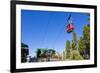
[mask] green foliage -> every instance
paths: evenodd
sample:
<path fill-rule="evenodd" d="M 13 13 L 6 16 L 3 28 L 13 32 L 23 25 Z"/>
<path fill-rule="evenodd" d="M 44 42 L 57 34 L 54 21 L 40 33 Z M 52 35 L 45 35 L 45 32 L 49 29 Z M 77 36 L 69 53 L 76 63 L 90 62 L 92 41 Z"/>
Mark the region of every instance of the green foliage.
<path fill-rule="evenodd" d="M 28 45 L 27 45 L 23 43 L 21 43 L 21 47 L 25 47 L 28 48 Z"/>
<path fill-rule="evenodd" d="M 76 45 L 78 41 L 77 35 L 75 31 L 71 32 L 73 33 L 73 40 L 75 43 Z"/>
<path fill-rule="evenodd" d="M 83 58 L 80 54 L 79 51 L 75 50 L 72 50 L 70 58 L 70 60 L 83 60 Z"/>
<path fill-rule="evenodd" d="M 55 54 L 56 51 L 53 49 L 47 49 L 41 48 L 37 48 L 36 55 L 37 53 L 37 58 L 41 57 L 41 55 L 48 55 L 53 56 L 51 55 Z"/>
<path fill-rule="evenodd" d="M 53 53 L 54 55 L 56 51 L 53 49 L 48 49 L 47 52 L 48 52 L 52 55 Z"/>
<path fill-rule="evenodd" d="M 39 58 L 41 54 L 41 50 L 39 49 L 38 48 L 36 52 L 37 58 Z"/>
<path fill-rule="evenodd" d="M 75 41 L 72 40 L 72 50 L 77 50 L 77 43 L 76 45 Z"/>
<path fill-rule="evenodd" d="M 86 48 L 85 52 L 88 56 L 88 58 L 86 57 L 88 60 L 90 57 L 90 26 L 85 26 L 83 32 L 83 36 L 84 42 L 86 46 Z"/>
<path fill-rule="evenodd" d="M 84 38 L 87 49 L 89 49 L 90 45 L 90 27 L 89 26 L 85 26 L 83 32 L 83 38 Z"/>
<path fill-rule="evenodd" d="M 84 38 L 80 37 L 79 42 L 79 50 L 81 54 L 84 58 L 85 59 L 89 59 L 90 55 L 90 26 L 86 25 L 88 26 L 84 26 L 83 33 L 83 37 Z"/>
<path fill-rule="evenodd" d="M 78 45 L 78 40 L 77 35 L 75 31 L 72 32 L 73 36 L 73 39 L 71 44 L 69 40 L 66 41 L 66 51 L 65 49 L 66 56 L 66 60 L 83 60 L 83 58 L 80 54 L 80 52 L 78 48 L 79 44 Z"/>
<path fill-rule="evenodd" d="M 66 49 L 71 49 L 71 45 L 69 40 L 67 40 L 66 43 Z"/>
<path fill-rule="evenodd" d="M 86 48 L 86 46 L 83 41 L 83 39 L 84 38 L 80 37 L 79 42 L 79 51 L 82 55 L 83 54 Z"/>
<path fill-rule="evenodd" d="M 66 48 L 64 54 L 65 52 L 65 60 L 67 57 L 67 60 L 70 56 L 71 44 L 69 40 L 67 40 L 66 43 Z"/>

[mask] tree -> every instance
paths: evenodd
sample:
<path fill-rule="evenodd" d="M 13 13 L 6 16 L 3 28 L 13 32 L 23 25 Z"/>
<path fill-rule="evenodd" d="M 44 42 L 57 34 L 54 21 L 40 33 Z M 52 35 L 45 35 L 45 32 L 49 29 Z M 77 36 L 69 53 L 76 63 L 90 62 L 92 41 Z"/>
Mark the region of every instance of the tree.
<path fill-rule="evenodd" d="M 77 50 L 77 46 L 75 42 L 75 41 L 72 40 L 72 50 Z"/>
<path fill-rule="evenodd" d="M 76 50 L 72 50 L 70 57 L 70 60 L 83 60 L 83 58 L 80 54 L 80 52 Z"/>
<path fill-rule="evenodd" d="M 85 41 L 85 43 L 88 49 L 89 49 L 90 45 L 90 27 L 89 26 L 85 26 L 83 32 L 84 37 L 83 37 Z"/>
<path fill-rule="evenodd" d="M 38 48 L 36 52 L 37 58 L 39 58 L 41 54 L 41 50 L 39 49 Z"/>
<path fill-rule="evenodd" d="M 82 60 L 84 58 L 80 55 L 79 48 L 79 47 L 77 35 L 75 31 L 73 31 L 73 35 L 72 46 L 72 50 L 70 56 L 71 54 L 70 59 L 73 60 Z"/>
<path fill-rule="evenodd" d="M 80 53 L 83 57 L 85 60 L 85 54 L 86 46 L 84 42 L 82 37 L 80 37 L 79 42 L 79 51 Z"/>
<path fill-rule="evenodd" d="M 76 44 L 77 44 L 78 40 L 77 35 L 75 31 L 71 32 L 73 33 L 73 39 Z"/>
<path fill-rule="evenodd" d="M 36 52 L 37 56 L 37 59 L 44 58 L 46 58 L 48 62 L 49 60 L 50 62 L 50 57 L 51 59 L 53 54 L 54 55 L 56 51 L 54 49 L 50 49 L 38 48 Z"/>
<path fill-rule="evenodd" d="M 56 51 L 53 49 L 48 49 L 47 51 L 47 55 L 48 61 L 50 61 L 50 57 L 51 59 L 52 57 L 55 53 Z"/>
<path fill-rule="evenodd" d="M 73 49 L 74 49 L 78 50 L 78 40 L 77 35 L 75 31 L 71 32 L 73 33 L 73 39 L 72 43 Z"/>
<path fill-rule="evenodd" d="M 66 52 L 68 52 L 64 49 L 62 56 L 62 59 L 63 61 L 66 60 L 66 54 L 67 56 Z"/>
<path fill-rule="evenodd" d="M 65 55 L 66 59 L 69 59 L 71 50 L 71 45 L 69 40 L 67 40 L 66 43 Z"/>
<path fill-rule="evenodd" d="M 66 43 L 66 49 L 71 49 L 71 45 L 69 40 L 67 40 Z"/>
<path fill-rule="evenodd" d="M 72 40 L 72 50 L 70 55 L 70 59 L 73 60 L 83 60 L 83 58 L 80 54 L 78 47 L 78 44 L 74 43 L 76 42 Z"/>
<path fill-rule="evenodd" d="M 83 33 L 83 37 L 80 37 L 79 42 L 79 49 L 80 53 L 84 58 L 85 59 L 89 59 L 90 55 L 90 26 L 86 25 L 88 26 L 84 26 Z"/>
<path fill-rule="evenodd" d="M 88 60 L 90 56 L 90 26 L 85 26 L 83 32 L 83 42 L 84 42 L 86 46 L 86 50 L 85 51 L 87 55 Z"/>
<path fill-rule="evenodd" d="M 80 54 L 79 50 L 78 46 L 79 48 L 77 35 L 75 31 L 72 32 L 73 38 L 72 43 L 72 45 L 68 39 L 66 42 L 66 48 L 64 54 L 65 54 L 64 57 L 66 54 L 66 59 L 69 60 L 82 60 L 83 58 Z"/>
<path fill-rule="evenodd" d="M 27 45 L 23 43 L 21 43 L 21 47 L 23 48 L 24 47 L 28 48 L 28 45 Z"/>

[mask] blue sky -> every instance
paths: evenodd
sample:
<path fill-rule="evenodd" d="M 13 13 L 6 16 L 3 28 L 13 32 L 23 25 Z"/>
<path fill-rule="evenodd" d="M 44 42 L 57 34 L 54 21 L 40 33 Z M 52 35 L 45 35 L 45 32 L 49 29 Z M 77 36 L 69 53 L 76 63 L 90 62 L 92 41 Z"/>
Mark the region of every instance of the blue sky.
<path fill-rule="evenodd" d="M 78 39 L 81 35 L 82 37 L 83 27 L 89 23 L 88 20 L 88 15 L 87 17 L 86 13 L 68 12 L 63 12 L 49 11 L 45 11 L 29 10 L 21 10 L 21 42 L 22 42 L 28 45 L 29 47 L 29 52 L 31 56 L 34 56 L 35 54 L 35 50 L 36 52 L 37 48 L 50 48 L 54 49 L 58 52 L 62 53 L 65 47 L 66 41 L 66 40 L 70 40 L 70 42 L 73 38 L 72 33 L 67 33 L 66 30 L 66 26 L 68 23 L 67 19 L 68 19 L 70 13 L 72 16 L 72 20 L 75 26 L 75 32 L 77 33 Z"/>

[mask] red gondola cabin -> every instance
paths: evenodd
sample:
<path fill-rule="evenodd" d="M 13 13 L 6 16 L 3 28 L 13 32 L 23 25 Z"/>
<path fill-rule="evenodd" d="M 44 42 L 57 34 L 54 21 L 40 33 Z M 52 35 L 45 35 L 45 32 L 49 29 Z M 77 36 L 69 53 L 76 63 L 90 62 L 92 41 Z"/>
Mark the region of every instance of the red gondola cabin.
<path fill-rule="evenodd" d="M 73 23 L 71 23 L 66 26 L 66 31 L 69 33 L 73 31 L 75 27 Z"/>

